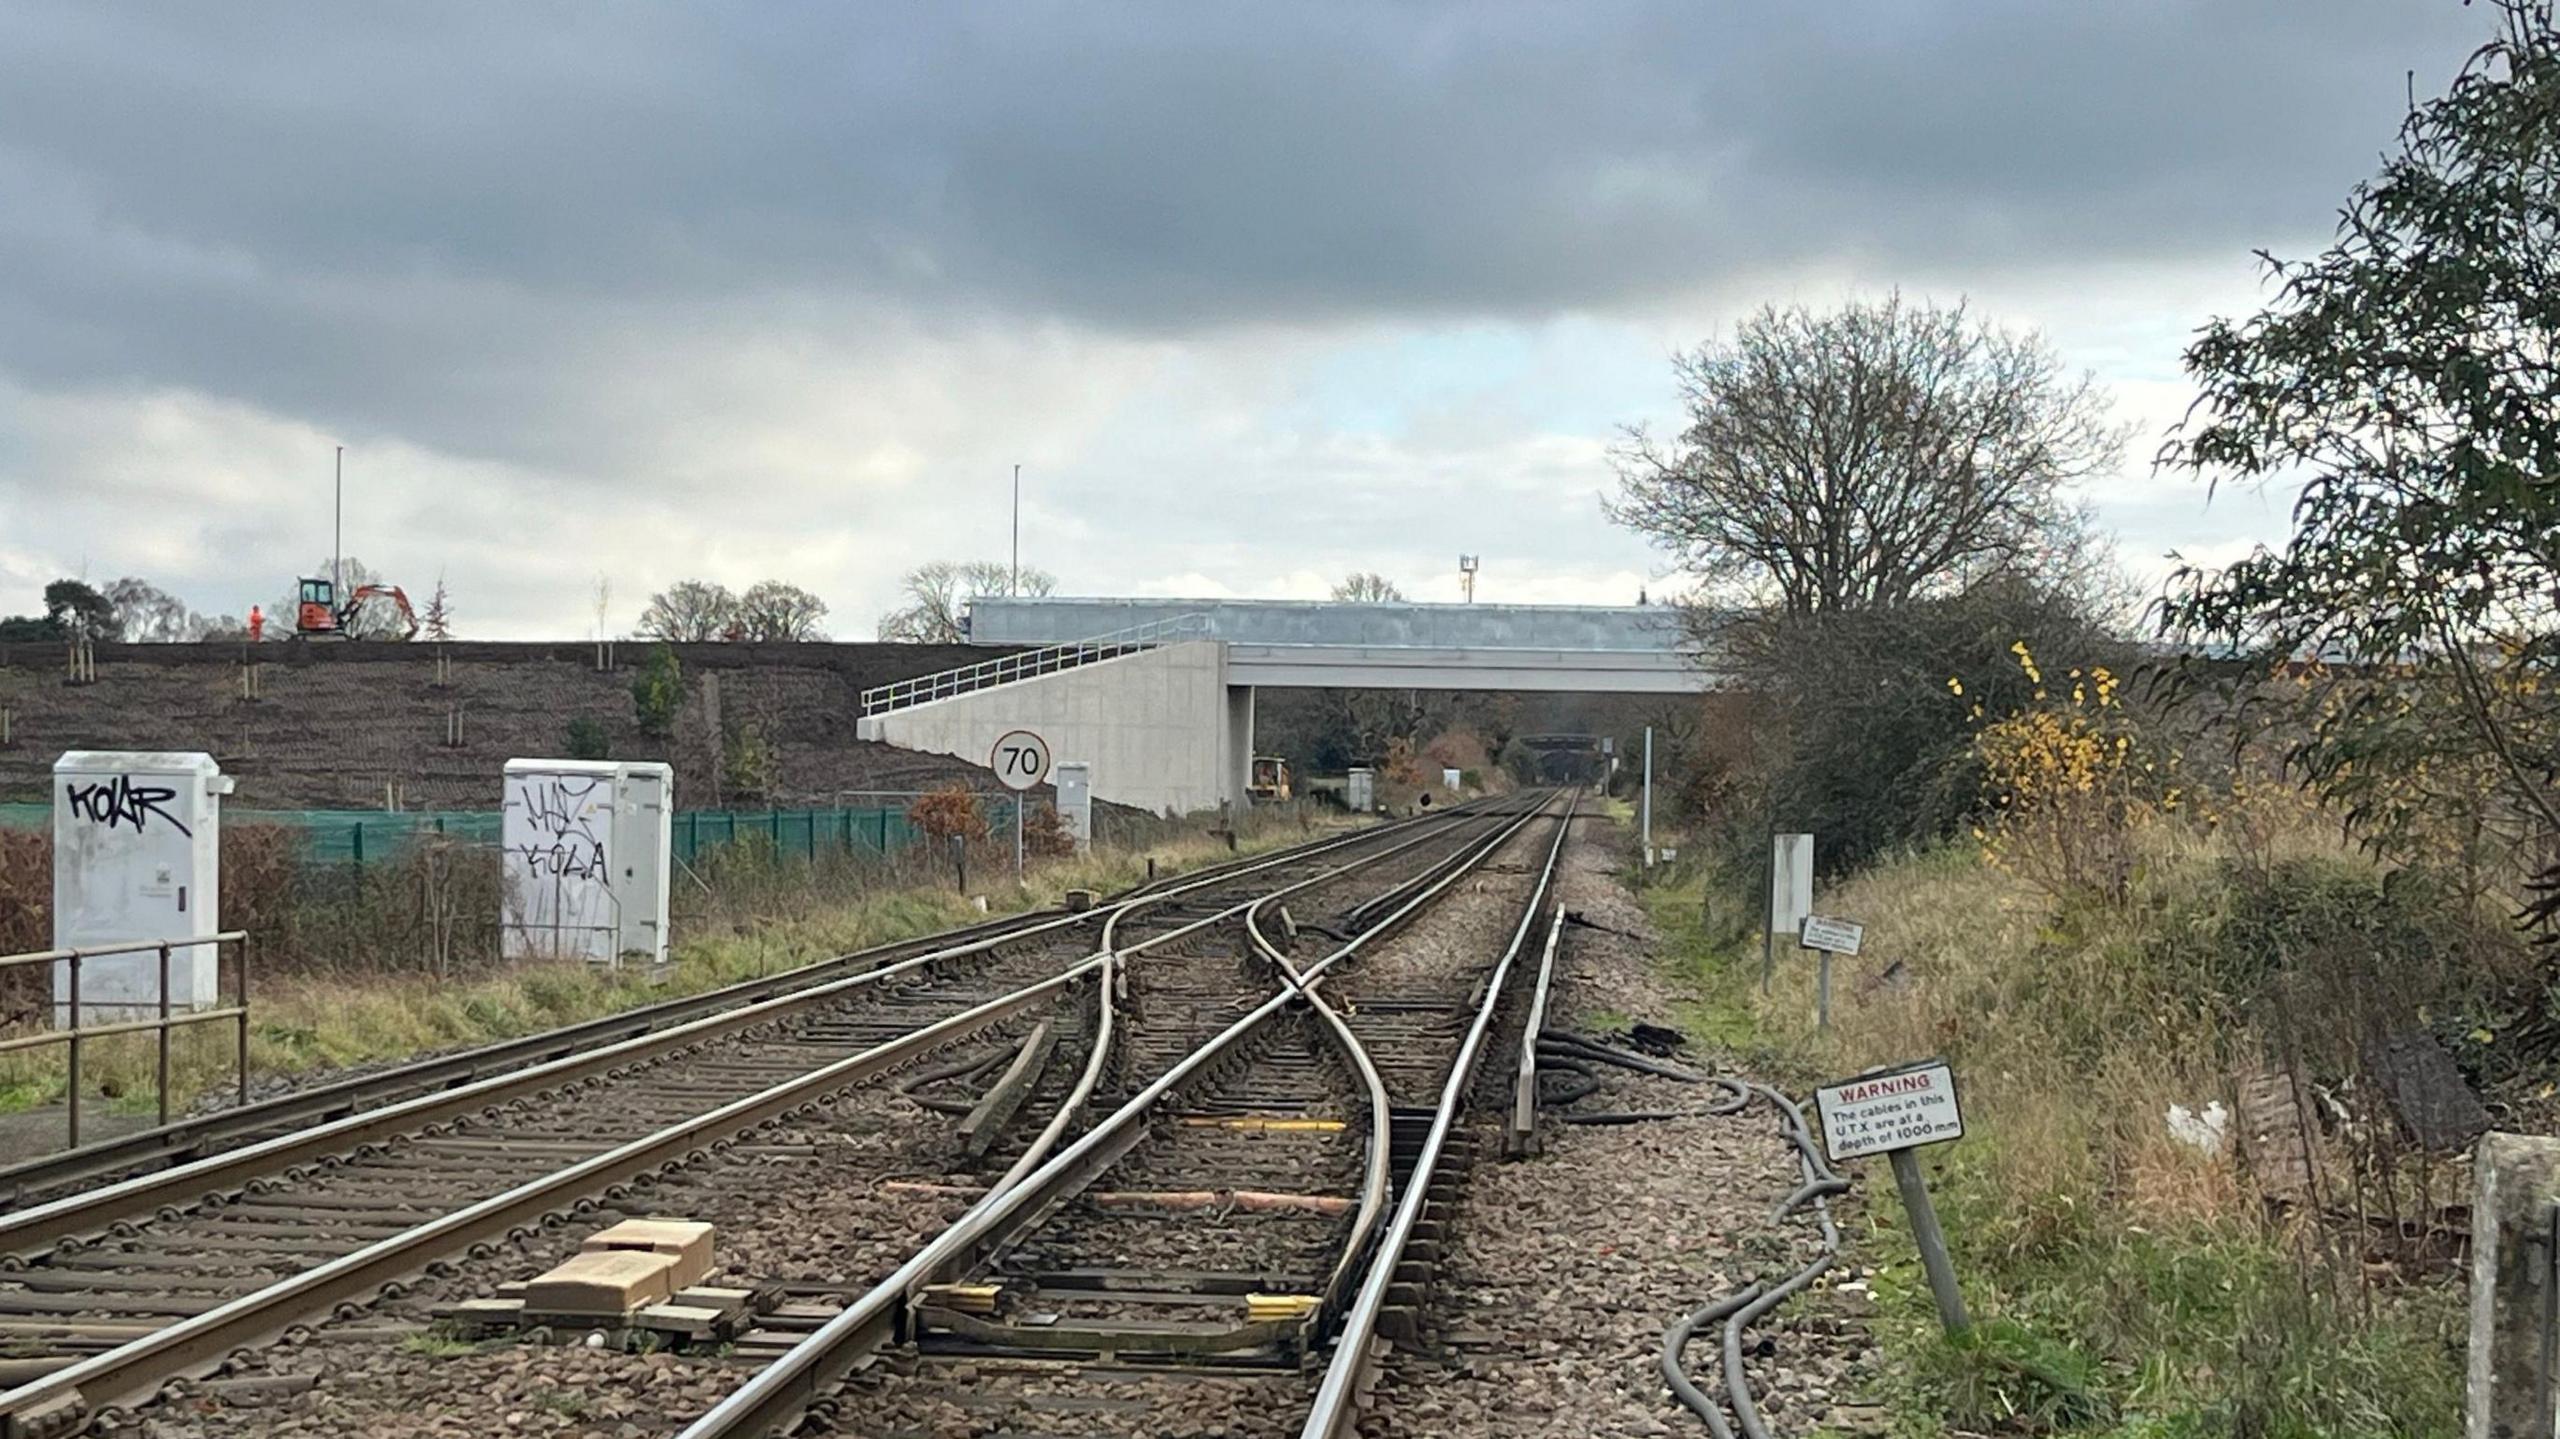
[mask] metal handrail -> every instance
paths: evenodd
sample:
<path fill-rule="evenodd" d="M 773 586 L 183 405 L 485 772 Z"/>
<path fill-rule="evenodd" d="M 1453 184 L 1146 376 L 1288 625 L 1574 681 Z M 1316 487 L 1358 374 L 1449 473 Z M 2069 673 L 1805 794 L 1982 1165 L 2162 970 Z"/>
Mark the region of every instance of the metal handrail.
<path fill-rule="evenodd" d="M 0 970 L 52 964 L 67 965 L 65 994 L 58 1004 L 68 1012 L 68 1028 L 0 1039 L 0 1054 L 61 1044 L 66 1047 L 66 1147 L 77 1150 L 81 1142 L 80 1118 L 84 1041 L 147 1031 L 155 1032 L 158 1124 L 169 1124 L 173 1031 L 194 1024 L 230 1020 L 235 1028 L 237 1103 L 248 1103 L 250 1018 L 247 932 L 234 930 L 196 936 L 64 948 L 0 956 Z M 83 1001 L 83 966 L 88 960 L 125 955 L 157 954 L 158 987 L 155 1016 L 93 1025 L 83 1023 L 83 1007 L 102 1007 L 102 1003 Z M 222 945 L 235 946 L 235 991 L 232 1004 L 175 1013 L 171 995 L 172 951 L 211 944 L 216 947 L 216 1001 L 219 997 L 219 958 Z M 153 1007 L 139 1000 L 107 1001 L 120 1009 Z"/>
<path fill-rule="evenodd" d="M 104 946 L 80 946 L 0 956 L 0 968 L 67 961 L 199 946 L 206 944 L 224 944 L 246 941 L 246 931 L 225 931 L 208 935 L 162 940 L 136 941 Z"/>
<path fill-rule="evenodd" d="M 860 695 L 860 715 L 868 717 L 941 699 L 950 698 L 1019 679 L 1071 669 L 1092 662 L 1145 651 L 1180 637 L 1207 635 L 1211 618 L 1205 613 L 1193 612 L 1148 622 L 1081 640 L 1042 647 L 866 689 Z"/>

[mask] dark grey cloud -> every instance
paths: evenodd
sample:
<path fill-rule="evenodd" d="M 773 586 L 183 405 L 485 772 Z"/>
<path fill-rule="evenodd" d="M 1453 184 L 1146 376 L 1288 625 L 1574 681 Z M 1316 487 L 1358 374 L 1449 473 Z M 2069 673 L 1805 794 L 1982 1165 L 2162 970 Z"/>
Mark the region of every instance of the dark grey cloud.
<path fill-rule="evenodd" d="M 329 436 L 508 468 L 496 492 L 536 483 L 657 503 L 708 482 L 668 462 L 760 403 L 790 419 L 979 384 L 986 336 L 1065 336 L 1054 348 L 1217 344 L 1375 328 L 1648 315 L 1792 274 L 1980 276 L 2033 267 L 2181 261 L 2317 243 L 2339 198 L 2389 140 L 2408 70 L 2433 91 L 2494 22 L 2455 0 L 1870 1 L 1828 4 L 1552 3 L 1008 5 L 130 4 L 21 0 L 0 9 L 0 511 L 23 525 L 58 479 L 15 463 L 7 396 L 182 390 Z M 1096 496 L 1164 489 L 1166 510 L 1236 508 L 1165 453 L 1123 441 L 1157 470 L 1093 474 Z M 1280 463 L 1326 471 L 1321 446 Z M 1356 511 L 1393 525 L 1392 502 Z"/>
<path fill-rule="evenodd" d="M 2324 214 L 2384 140 L 2405 68 L 2438 82 L 2490 21 L 2451 0 L 2065 5 L 2018 0 L 1895 0 L 1851 5 L 834 6 L 644 7 L 110 6 L 20 3 L 0 14 L 0 169 L 33 207 L 8 224 L 14 270 L 79 302 L 99 298 L 65 270 L 367 320 L 330 282 L 531 291 L 601 305 L 846 290 L 1107 325 L 1175 327 L 1388 312 L 1524 313 L 1626 304 L 1731 268 L 1833 251 L 1977 260 L 2239 248 Z"/>

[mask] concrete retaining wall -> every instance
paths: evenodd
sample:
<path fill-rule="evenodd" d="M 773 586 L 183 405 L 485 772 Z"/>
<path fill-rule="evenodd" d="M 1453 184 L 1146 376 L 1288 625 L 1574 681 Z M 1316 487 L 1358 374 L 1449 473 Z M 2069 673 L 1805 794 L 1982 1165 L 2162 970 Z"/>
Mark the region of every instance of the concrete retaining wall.
<path fill-rule="evenodd" d="M 1241 783 L 1250 750 L 1249 709 L 1231 708 L 1223 645 L 1187 641 L 863 719 L 859 735 L 912 750 L 950 755 L 984 764 L 996 739 L 1013 728 L 1031 729 L 1047 740 L 1055 760 L 1091 762 L 1092 793 L 1096 798 L 1159 812 L 1186 813 L 1241 799 Z"/>

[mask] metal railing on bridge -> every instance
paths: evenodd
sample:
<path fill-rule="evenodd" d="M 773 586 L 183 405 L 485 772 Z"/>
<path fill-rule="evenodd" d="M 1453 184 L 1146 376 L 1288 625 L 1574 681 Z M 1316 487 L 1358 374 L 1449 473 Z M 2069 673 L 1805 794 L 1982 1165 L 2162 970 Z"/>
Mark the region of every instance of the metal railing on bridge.
<path fill-rule="evenodd" d="M 1197 612 L 1156 620 L 1087 639 L 1004 655 L 990 660 L 867 689 L 860 696 L 860 713 L 866 718 L 1007 683 L 1144 651 L 1185 638 L 1206 637 L 1210 628 L 1209 616 Z"/>

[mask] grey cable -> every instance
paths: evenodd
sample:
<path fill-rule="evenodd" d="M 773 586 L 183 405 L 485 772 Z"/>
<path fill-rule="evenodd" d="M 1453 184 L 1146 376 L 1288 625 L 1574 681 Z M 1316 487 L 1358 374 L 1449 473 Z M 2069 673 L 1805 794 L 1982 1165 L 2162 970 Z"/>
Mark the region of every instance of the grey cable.
<path fill-rule="evenodd" d="M 1772 1439 L 1752 1394 L 1741 1344 L 1748 1327 L 1826 1272 L 1838 1255 L 1842 1239 L 1829 1207 L 1829 1197 L 1848 1191 L 1851 1181 L 1833 1171 L 1815 1142 L 1800 1105 L 1783 1091 L 1757 1081 L 1705 1075 L 1631 1054 L 1566 1031 L 1543 1030 L 1538 1048 L 1564 1062 L 1603 1063 L 1680 1082 L 1711 1084 L 1725 1093 L 1702 1111 L 1656 1111 L 1558 1116 L 1568 1123 L 1608 1124 L 1683 1117 L 1695 1113 L 1719 1116 L 1739 1113 L 1756 1098 L 1766 1098 L 1779 1113 L 1781 1132 L 1796 1152 L 1801 1182 L 1773 1211 L 1768 1220 L 1776 1225 L 1810 1204 L 1820 1229 L 1821 1247 L 1812 1261 L 1773 1286 L 1759 1280 L 1684 1317 L 1666 1329 L 1660 1367 L 1674 1396 L 1704 1420 L 1715 1439 L 1732 1439 L 1734 1432 L 1714 1403 L 1685 1373 L 1683 1355 L 1698 1328 L 1722 1318 L 1725 1322 L 1720 1355 L 1729 1403 L 1746 1439 Z"/>

